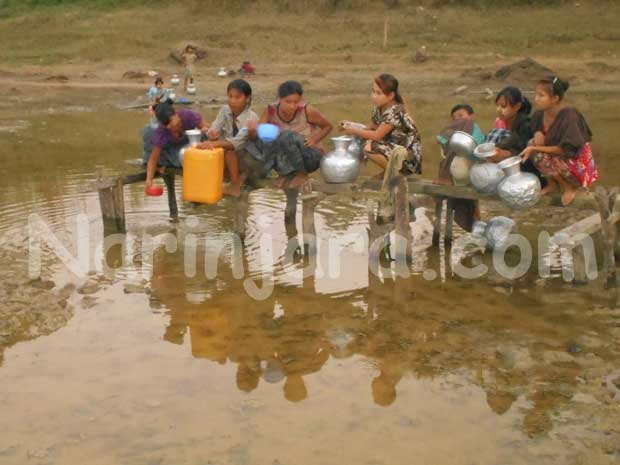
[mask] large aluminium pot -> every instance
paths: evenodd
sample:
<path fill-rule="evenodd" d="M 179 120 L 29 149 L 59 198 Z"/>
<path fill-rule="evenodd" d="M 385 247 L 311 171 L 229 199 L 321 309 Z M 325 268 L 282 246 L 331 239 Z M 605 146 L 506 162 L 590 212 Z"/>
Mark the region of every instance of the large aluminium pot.
<path fill-rule="evenodd" d="M 537 202 L 540 196 L 541 186 L 539 178 L 534 174 L 525 172 L 521 172 L 520 165 L 521 161 L 520 158 L 515 156 L 506 159 L 497 164 L 504 171 L 505 177 L 498 185 L 497 190 L 499 197 L 510 207 L 514 209 L 523 209 L 533 205 Z"/>
<path fill-rule="evenodd" d="M 361 162 L 358 154 L 350 153 L 349 148 L 355 140 L 350 136 L 341 136 L 332 138 L 335 146 L 333 150 L 322 157 L 320 165 L 321 174 L 324 180 L 329 183 L 347 183 L 354 182 L 359 174 Z"/>

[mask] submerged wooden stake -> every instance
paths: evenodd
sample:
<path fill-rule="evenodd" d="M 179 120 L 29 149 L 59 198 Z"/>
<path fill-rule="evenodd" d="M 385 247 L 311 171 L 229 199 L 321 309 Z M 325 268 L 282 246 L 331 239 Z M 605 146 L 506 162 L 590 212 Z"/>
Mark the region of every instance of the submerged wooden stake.
<path fill-rule="evenodd" d="M 170 218 L 175 221 L 178 219 L 178 210 L 176 198 L 175 185 L 175 176 L 174 172 L 167 172 L 162 176 L 166 186 Z"/>
<path fill-rule="evenodd" d="M 395 247 L 395 257 L 398 263 L 402 253 L 408 263 L 412 261 L 412 233 L 410 223 L 410 218 L 408 192 L 406 180 L 404 176 L 400 175 L 396 177 L 392 187 L 395 216 L 395 232 L 404 242 L 405 246 L 405 250 L 400 250 L 400 247 Z"/>
<path fill-rule="evenodd" d="M 453 234 L 454 212 L 455 212 L 454 207 L 454 202 L 448 199 L 446 206 L 446 216 L 445 237 L 445 241 L 448 245 L 452 245 Z"/>
<path fill-rule="evenodd" d="M 588 284 L 588 276 L 585 252 L 584 247 L 571 243 L 570 248 L 572 249 L 573 267 L 573 284 Z"/>
<path fill-rule="evenodd" d="M 297 201 L 299 194 L 299 189 L 285 189 L 286 201 L 286 205 L 284 215 L 285 228 L 287 233 L 287 238 L 292 238 L 297 235 L 296 220 L 297 205 Z"/>
<path fill-rule="evenodd" d="M 117 179 L 114 184 L 110 184 L 102 185 L 98 190 L 100 205 L 104 227 L 104 232 L 115 233 L 121 233 L 126 231 L 124 203 L 124 199 L 123 184 L 121 179 Z"/>
<path fill-rule="evenodd" d="M 616 222 L 616 236 L 615 253 L 615 257 L 617 262 L 620 262 L 620 222 Z"/>
<path fill-rule="evenodd" d="M 317 246 L 316 232 L 314 220 L 315 206 L 324 198 L 324 194 L 316 193 L 312 192 L 312 183 L 308 180 L 301 186 L 302 202 L 302 227 L 304 250 L 304 254 L 312 256 L 316 254 Z"/>
<path fill-rule="evenodd" d="M 444 197 L 435 197 L 435 213 L 433 227 L 433 232 L 432 243 L 434 247 L 440 244 L 442 212 L 444 203 Z"/>
<path fill-rule="evenodd" d="M 604 269 L 606 274 L 605 285 L 608 288 L 617 286 L 617 279 L 615 255 L 617 244 L 617 229 L 616 225 L 618 213 L 617 201 L 618 188 L 614 188 L 607 191 L 605 188 L 598 186 L 595 191 L 595 197 L 598 204 L 600 214 L 601 230 L 603 245 Z"/>
<path fill-rule="evenodd" d="M 248 213 L 249 206 L 248 202 L 251 189 L 246 187 L 242 187 L 240 196 L 235 199 L 235 209 L 234 226 L 235 232 L 242 242 L 245 240 L 246 230 L 246 224 Z"/>

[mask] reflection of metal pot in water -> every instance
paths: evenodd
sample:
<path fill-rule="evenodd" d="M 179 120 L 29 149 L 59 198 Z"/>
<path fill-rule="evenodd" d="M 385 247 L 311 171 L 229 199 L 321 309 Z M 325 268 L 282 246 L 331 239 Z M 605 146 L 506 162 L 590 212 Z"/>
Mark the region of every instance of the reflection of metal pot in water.
<path fill-rule="evenodd" d="M 540 181 L 537 176 L 531 173 L 521 172 L 520 165 L 520 157 L 510 157 L 497 164 L 504 172 L 506 177 L 499 184 L 497 190 L 499 196 L 510 207 L 516 209 L 521 209 L 535 204 L 538 200 L 540 196 L 541 186 Z"/>
<path fill-rule="evenodd" d="M 508 239 L 509 235 L 516 231 L 516 224 L 514 220 L 503 216 L 498 216 L 489 220 L 485 233 L 488 248 L 495 249 L 502 246 L 504 242 Z"/>
<path fill-rule="evenodd" d="M 338 328 L 338 329 L 329 330 L 325 333 L 332 347 L 331 354 L 337 358 L 342 358 L 349 357 L 353 352 L 351 345 L 355 340 L 355 336 L 343 329 Z"/>
<path fill-rule="evenodd" d="M 349 136 L 332 137 L 335 146 L 334 150 L 322 157 L 320 165 L 321 174 L 325 181 L 329 183 L 349 183 L 355 181 L 359 173 L 361 162 L 358 154 L 349 152 L 349 147 L 353 146 L 354 138 Z"/>
<path fill-rule="evenodd" d="M 472 226 L 472 232 L 471 230 L 472 235 L 480 237 L 484 237 L 486 231 L 487 225 L 487 223 L 483 221 L 474 221 L 473 225 Z"/>
<path fill-rule="evenodd" d="M 282 368 L 282 364 L 279 360 L 273 359 L 265 361 L 261 361 L 262 376 L 265 381 L 271 384 L 276 384 L 280 382 L 285 376 Z"/>

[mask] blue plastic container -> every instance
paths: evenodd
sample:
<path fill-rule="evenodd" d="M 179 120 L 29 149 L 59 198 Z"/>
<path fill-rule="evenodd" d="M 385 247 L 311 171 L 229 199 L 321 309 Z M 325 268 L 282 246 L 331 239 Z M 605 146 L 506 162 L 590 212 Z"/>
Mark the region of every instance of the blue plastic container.
<path fill-rule="evenodd" d="M 278 126 L 273 124 L 265 123 L 258 125 L 257 129 L 258 137 L 264 142 L 272 142 L 278 137 L 280 130 Z"/>

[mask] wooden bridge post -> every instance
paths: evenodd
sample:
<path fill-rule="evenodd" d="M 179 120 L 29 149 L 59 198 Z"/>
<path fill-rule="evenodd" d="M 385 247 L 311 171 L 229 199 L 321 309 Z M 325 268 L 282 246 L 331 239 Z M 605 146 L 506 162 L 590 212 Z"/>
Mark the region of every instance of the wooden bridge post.
<path fill-rule="evenodd" d="M 285 228 L 289 239 L 293 237 L 297 236 L 296 220 L 297 206 L 297 201 L 299 194 L 299 189 L 284 189 L 286 197 L 286 205 L 284 215 Z"/>
<path fill-rule="evenodd" d="M 617 262 L 620 262 L 620 222 L 616 222 L 616 236 L 615 253 L 615 257 Z"/>
<path fill-rule="evenodd" d="M 316 254 L 317 248 L 317 242 L 314 215 L 316 206 L 325 196 L 324 194 L 317 192 L 313 192 L 311 181 L 307 181 L 300 187 L 302 203 L 302 227 L 304 250 L 305 255 L 312 255 Z"/>
<path fill-rule="evenodd" d="M 98 192 L 100 205 L 104 227 L 104 234 L 113 233 L 124 233 L 126 230 L 124 202 L 123 180 L 119 178 L 113 184 L 100 180 L 98 182 Z"/>
<path fill-rule="evenodd" d="M 242 242 L 244 242 L 246 233 L 246 227 L 249 205 L 249 195 L 251 188 L 243 186 L 241 190 L 240 196 L 234 200 L 235 206 L 234 227 L 234 231 Z"/>
<path fill-rule="evenodd" d="M 174 172 L 170 172 L 167 170 L 162 176 L 166 186 L 170 218 L 174 221 L 178 220 L 178 210 L 176 197 L 175 186 L 175 176 Z"/>
<path fill-rule="evenodd" d="M 615 256 L 618 245 L 618 229 L 611 215 L 616 215 L 619 210 L 617 203 L 618 188 L 613 188 L 608 190 L 600 186 L 595 189 L 595 196 L 600 213 L 601 231 L 603 242 L 604 269 L 606 274 L 605 287 L 609 288 L 617 286 L 617 278 Z"/>
<path fill-rule="evenodd" d="M 580 246 L 572 241 L 569 245 L 569 250 L 572 250 L 573 266 L 573 284 L 582 285 L 588 283 L 588 266 L 586 262 L 586 257 L 584 245 Z"/>
<path fill-rule="evenodd" d="M 433 227 L 433 233 L 432 242 L 433 246 L 438 246 L 440 241 L 441 233 L 442 214 L 444 202 L 444 197 L 437 196 L 435 199 L 435 211 Z"/>
<path fill-rule="evenodd" d="M 393 228 L 394 224 L 384 222 L 380 214 L 381 204 L 377 205 L 377 212 L 375 215 L 375 207 L 369 200 L 366 207 L 369 226 L 367 230 L 368 236 L 369 272 L 369 276 L 379 276 L 382 272 L 379 270 L 387 263 L 387 269 L 389 269 L 389 261 L 387 248 L 389 247 L 388 241 L 390 232 Z M 371 280 L 369 277 L 369 287 Z M 388 274 L 386 270 L 385 277 Z M 377 242 L 381 240 L 380 244 Z"/>
<path fill-rule="evenodd" d="M 395 257 L 398 263 L 402 253 L 404 253 L 407 263 L 412 262 L 412 233 L 410 225 L 410 220 L 409 203 L 407 182 L 404 176 L 400 175 L 395 178 L 391 186 L 394 206 L 395 218 L 395 234 L 405 241 L 405 250 L 401 250 L 397 245 L 395 252 Z"/>
<path fill-rule="evenodd" d="M 447 200 L 446 210 L 445 231 L 445 241 L 448 245 L 452 245 L 453 233 L 454 214 L 455 210 L 454 207 L 454 202 L 451 200 Z"/>

